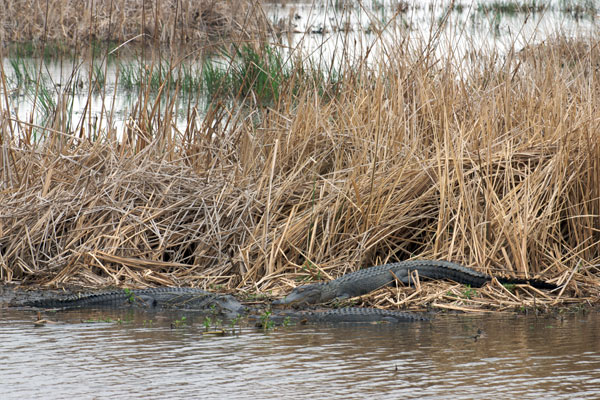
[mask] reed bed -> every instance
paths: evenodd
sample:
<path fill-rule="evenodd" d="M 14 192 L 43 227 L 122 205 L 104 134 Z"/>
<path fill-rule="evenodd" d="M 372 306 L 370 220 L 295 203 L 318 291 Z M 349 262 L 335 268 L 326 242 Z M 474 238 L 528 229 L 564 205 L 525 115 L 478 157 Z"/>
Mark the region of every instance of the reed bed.
<path fill-rule="evenodd" d="M 436 57 L 427 43 L 396 42 L 383 46 L 378 63 L 359 62 L 341 70 L 334 85 L 323 85 L 310 79 L 323 73 L 289 75 L 275 103 L 247 109 L 249 95 L 235 103 L 215 100 L 203 118 L 190 111 L 187 130 L 181 131 L 172 123 L 172 109 L 150 102 L 143 94 L 120 139 L 112 129 L 91 132 L 66 126 L 59 110 L 49 126 L 40 128 L 11 117 L 9 106 L 4 106 L 1 116 L 0 277 L 3 281 L 59 287 L 66 285 L 136 287 L 159 285 L 192 286 L 239 293 L 260 293 L 278 296 L 301 283 L 334 277 L 363 267 L 412 258 L 446 259 L 492 275 L 542 279 L 562 286 L 552 294 L 524 286 L 508 288 L 495 282 L 477 291 L 447 282 L 419 282 L 415 287 L 386 288 L 356 301 L 385 308 L 440 308 L 465 310 L 531 308 L 598 302 L 600 291 L 600 149 L 597 41 L 575 40 L 572 62 L 564 63 L 565 41 L 564 37 L 502 58 L 492 52 L 466 64 L 447 57 Z M 46 140 L 33 141 L 32 130 L 46 130 Z M 176 96 L 176 92 L 163 91 L 162 97 Z M 537 52 L 533 63 L 528 52 Z"/>
<path fill-rule="evenodd" d="M 35 43 L 41 45 L 48 42 L 64 48 L 85 47 L 91 42 L 105 42 L 168 46 L 172 48 L 179 47 L 203 48 L 213 46 L 221 39 L 248 39 L 269 30 L 269 24 L 260 7 L 256 7 L 257 0 L 165 0 L 157 1 L 99 0 L 93 1 L 63 0 L 17 0 L 6 2 L 0 15 L 0 39 L 2 43 Z"/>

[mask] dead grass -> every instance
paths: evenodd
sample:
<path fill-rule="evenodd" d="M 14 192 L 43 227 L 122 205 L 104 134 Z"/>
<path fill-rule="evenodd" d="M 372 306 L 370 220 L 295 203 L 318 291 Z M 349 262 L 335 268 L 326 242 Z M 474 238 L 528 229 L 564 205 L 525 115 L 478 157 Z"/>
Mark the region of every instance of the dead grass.
<path fill-rule="evenodd" d="M 184 46 L 195 48 L 207 47 L 224 38 L 248 39 L 268 29 L 268 22 L 255 0 L 175 0 L 153 1 L 103 0 L 89 1 L 67 0 L 38 0 L 32 1 L 17 0 L 4 3 L 0 19 L 0 39 L 2 43 L 47 42 L 59 43 L 68 46 L 85 47 L 92 41 L 110 41 L 120 43 L 135 43 L 155 45 L 167 45 L 173 48 Z"/>
<path fill-rule="evenodd" d="M 414 288 L 384 289 L 366 298 L 368 304 L 384 307 L 486 308 L 507 309 L 517 306 L 562 305 L 574 302 L 597 302 L 600 291 L 600 148 L 598 74 L 585 54 L 568 68 L 551 51 L 543 63 L 527 64 L 516 58 L 498 66 L 487 58 L 475 61 L 468 73 L 455 69 L 455 64 L 407 47 L 390 49 L 375 68 L 360 67 L 343 72 L 336 95 L 326 100 L 313 89 L 282 95 L 280 102 L 267 110 L 258 108 L 248 116 L 217 102 L 199 125 L 181 133 L 151 105 L 132 116 L 124 142 L 105 132 L 106 140 L 89 141 L 84 135 L 55 126 L 50 139 L 37 144 L 27 140 L 31 126 L 1 113 L 0 279 L 48 285 L 79 284 L 89 286 L 189 285 L 215 289 L 281 294 L 304 280 L 335 277 L 359 268 L 412 257 L 452 260 L 496 276 L 536 277 L 565 286 L 554 293 L 544 293 L 528 287 L 518 287 L 513 294 L 495 282 L 471 298 L 464 295 L 465 288 L 448 283 L 424 283 Z"/>

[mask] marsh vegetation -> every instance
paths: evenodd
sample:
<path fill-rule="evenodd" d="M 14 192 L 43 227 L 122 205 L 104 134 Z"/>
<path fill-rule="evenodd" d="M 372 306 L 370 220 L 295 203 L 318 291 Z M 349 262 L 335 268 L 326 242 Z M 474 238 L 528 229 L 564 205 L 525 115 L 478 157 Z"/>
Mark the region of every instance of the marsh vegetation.
<path fill-rule="evenodd" d="M 493 275 L 536 277 L 564 286 L 552 295 L 521 286 L 509 290 L 496 283 L 477 291 L 444 282 L 382 290 L 358 301 L 389 307 L 504 308 L 539 307 L 598 299 L 600 284 L 600 132 L 598 127 L 600 54 L 597 33 L 572 36 L 558 32 L 541 41 L 503 47 L 483 47 L 463 31 L 452 41 L 443 33 L 453 9 L 445 6 L 426 36 L 409 29 L 389 30 L 390 22 L 406 16 L 402 8 L 386 8 L 386 19 L 372 18 L 362 33 L 371 35 L 372 42 L 349 49 L 351 34 L 341 20 L 336 31 L 348 40 L 331 53 L 282 44 L 286 33 L 270 22 L 257 1 L 231 8 L 232 2 L 160 2 L 161 8 L 118 8 L 119 2 L 95 2 L 95 8 L 86 8 L 85 3 L 48 0 L 2 33 L 4 42 L 24 48 L 14 36 L 23 31 L 23 40 L 39 39 L 33 65 L 13 52 L 0 73 L 2 96 L 0 110 L 0 279 L 35 284 L 101 286 L 191 285 L 239 292 L 281 294 L 303 281 L 326 279 L 363 267 L 415 257 L 453 260 Z M 51 62 L 69 66 L 60 82 L 48 78 L 44 54 L 51 45 L 59 56 Z M 213 31 L 208 22 L 213 14 L 189 11 L 198 4 L 221 10 Z M 130 93 L 131 105 L 124 111 L 116 93 L 119 85 Z M 84 93 L 81 111 L 75 112 L 75 93 Z M 28 106 L 14 106 L 17 96 L 29 96 Z M 14 5 L 5 15 L 18 15 L 18 1 Z"/>

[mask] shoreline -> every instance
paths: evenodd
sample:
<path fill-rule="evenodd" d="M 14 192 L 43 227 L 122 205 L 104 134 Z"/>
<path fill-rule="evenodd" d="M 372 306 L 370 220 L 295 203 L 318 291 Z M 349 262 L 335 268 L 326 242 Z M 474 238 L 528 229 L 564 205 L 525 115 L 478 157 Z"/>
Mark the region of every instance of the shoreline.
<path fill-rule="evenodd" d="M 594 310 L 600 306 L 600 299 L 571 297 L 563 294 L 562 298 L 546 290 L 535 289 L 527 285 L 519 285 L 512 294 L 504 286 L 491 282 L 480 288 L 471 288 L 467 286 L 446 281 L 427 281 L 420 284 L 418 289 L 410 287 L 385 287 L 355 298 L 308 306 L 306 309 L 347 307 L 376 308 L 394 311 L 441 314 L 448 313 L 470 314 L 475 313 L 498 313 L 519 314 L 523 313 L 550 314 L 575 311 L 583 309 Z M 11 307 L 18 307 L 25 302 L 43 299 L 59 299 L 91 293 L 97 294 L 106 292 L 126 290 L 126 288 L 113 286 L 93 288 L 69 285 L 59 288 L 50 288 L 39 285 L 25 285 L 17 283 L 0 283 L 0 304 Z M 272 301 L 282 297 L 266 293 L 255 293 L 228 291 L 208 290 L 209 292 L 232 295 L 243 304 L 269 309 Z M 403 299 L 399 302 L 394 302 L 391 297 L 402 293 Z M 291 307 L 275 306 L 273 310 L 283 310 Z M 507 293 L 503 296 L 498 295 L 502 289 Z"/>

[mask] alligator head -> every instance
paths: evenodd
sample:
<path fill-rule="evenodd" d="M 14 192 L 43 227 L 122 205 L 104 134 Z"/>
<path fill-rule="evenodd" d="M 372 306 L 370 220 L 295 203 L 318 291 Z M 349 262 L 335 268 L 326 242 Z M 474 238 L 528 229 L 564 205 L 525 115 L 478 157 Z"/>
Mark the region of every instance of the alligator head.
<path fill-rule="evenodd" d="M 331 299 L 323 298 L 324 292 L 324 284 L 315 283 L 296 287 L 289 295 L 282 299 L 275 301 L 271 304 L 276 305 L 299 306 L 320 303 Z"/>

